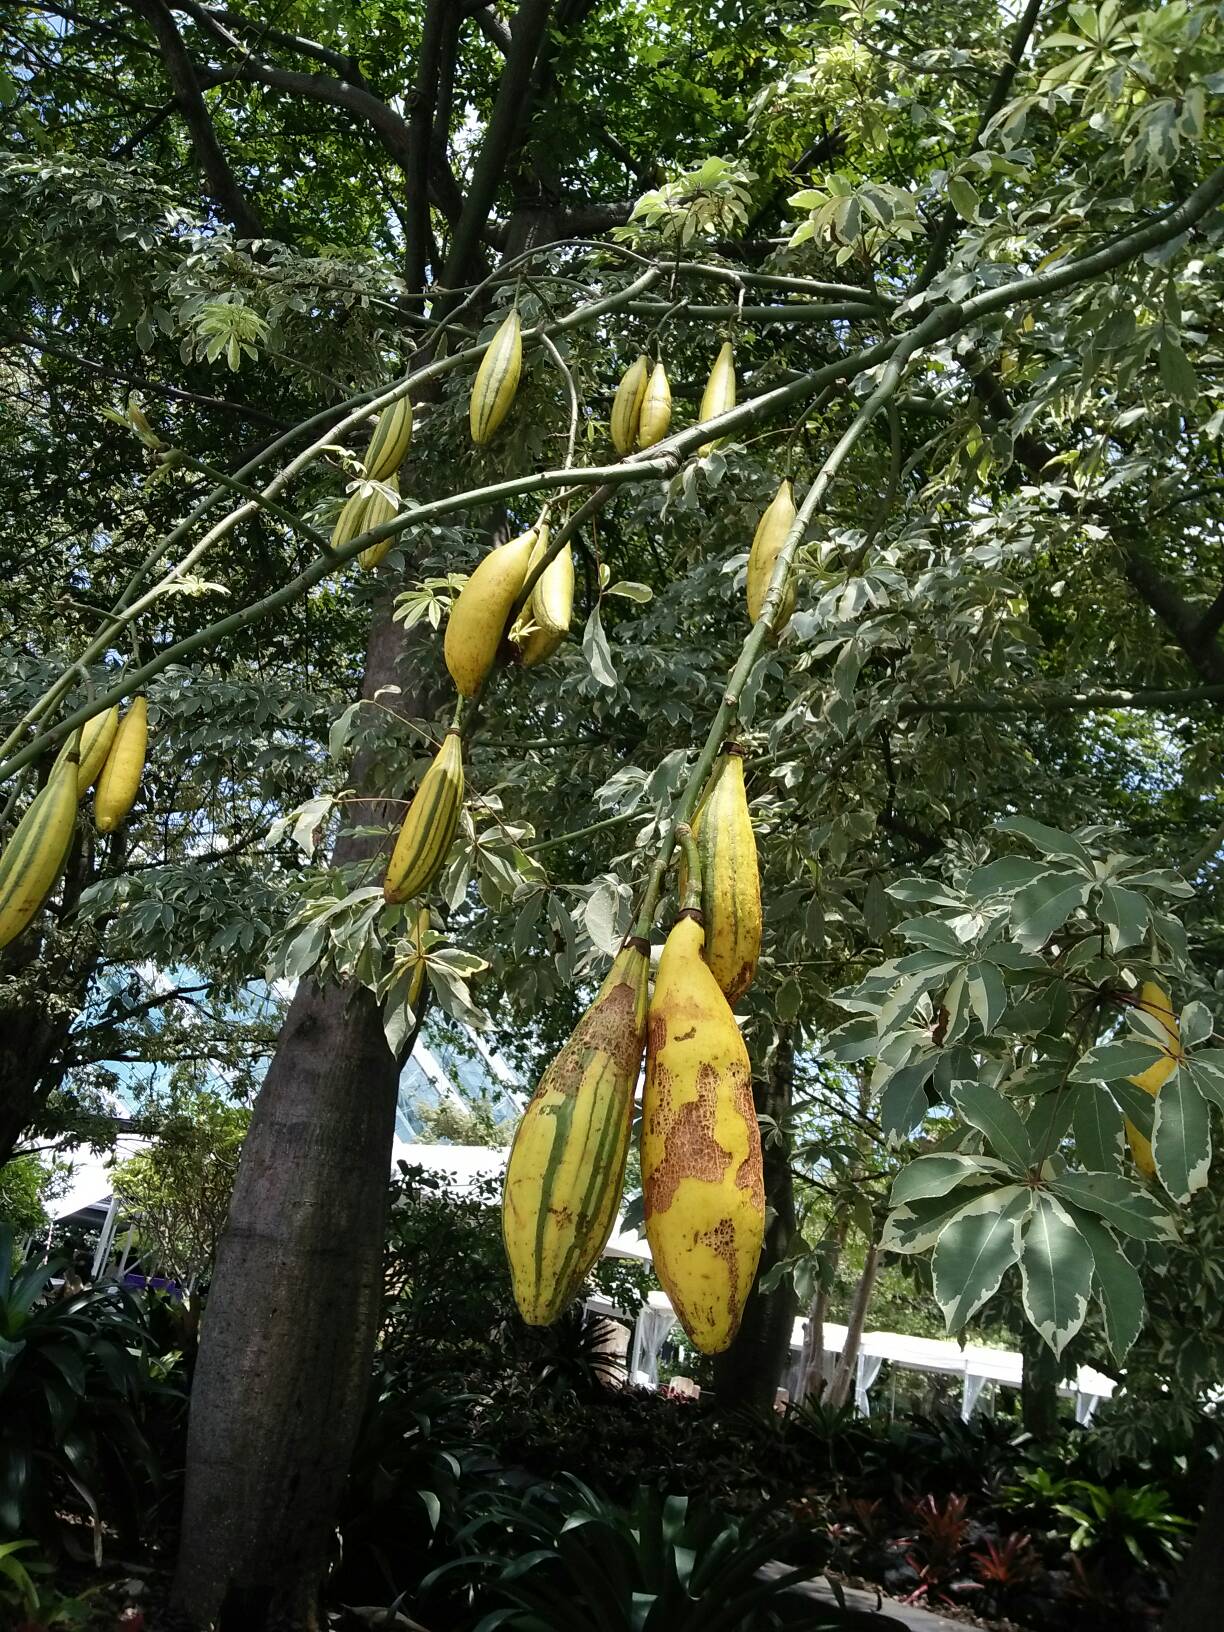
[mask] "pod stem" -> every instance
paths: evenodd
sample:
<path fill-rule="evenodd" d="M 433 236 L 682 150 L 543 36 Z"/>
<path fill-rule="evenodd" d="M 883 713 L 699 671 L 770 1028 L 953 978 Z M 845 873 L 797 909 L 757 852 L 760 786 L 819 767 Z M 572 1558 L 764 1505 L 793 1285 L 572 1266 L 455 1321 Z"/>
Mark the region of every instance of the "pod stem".
<path fill-rule="evenodd" d="M 690 827 L 686 822 L 677 826 L 675 836 L 682 849 L 687 870 L 687 885 L 684 898 L 681 904 L 682 911 L 700 910 L 702 893 L 701 861 L 699 851 Z"/>

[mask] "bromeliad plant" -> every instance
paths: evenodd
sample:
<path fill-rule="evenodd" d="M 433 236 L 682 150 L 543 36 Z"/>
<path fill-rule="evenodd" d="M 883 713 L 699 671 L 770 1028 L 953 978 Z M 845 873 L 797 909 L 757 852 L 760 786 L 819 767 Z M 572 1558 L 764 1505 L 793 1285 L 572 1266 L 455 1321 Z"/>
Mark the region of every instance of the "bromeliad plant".
<path fill-rule="evenodd" d="M 1210 1102 L 1224 1106 L 1224 1049 L 1212 1047 L 1214 1016 L 1202 1001 L 1190 1000 L 1177 1012 L 1165 993 L 1202 990 L 1189 960 L 1186 932 L 1168 906 L 1193 894 L 1180 876 L 1114 850 L 1106 829 L 1088 828 L 1071 835 L 1019 816 L 998 825 L 1023 843 L 1026 854 L 954 853 L 944 879 L 906 878 L 891 885 L 889 895 L 924 910 L 895 926 L 910 950 L 876 968 L 838 1000 L 856 1016 L 832 1034 L 828 1052 L 833 1059 L 876 1061 L 871 1082 L 885 1132 L 899 1143 L 936 1114 L 946 1131 L 895 1178 L 882 1246 L 896 1253 L 930 1252 L 934 1291 L 950 1332 L 959 1332 L 1018 1264 L 1026 1316 L 1056 1354 L 1080 1328 L 1095 1297 L 1113 1354 L 1124 1356 L 1143 1322 L 1143 1295 L 1136 1267 L 1146 1244 L 1174 1238 L 1174 1218 L 1148 1179 L 1153 1174 L 1173 1202 L 1183 1203 L 1206 1182 L 1211 1157 Z"/>
<path fill-rule="evenodd" d="M 758 1572 L 778 1553 L 782 1528 L 762 1518 L 754 1522 L 727 1519 L 710 1508 L 643 1488 L 627 1509 L 605 1501 L 575 1478 L 555 1487 L 537 1486 L 522 1496 L 503 1491 L 488 1499 L 460 1534 L 465 1553 L 425 1579 L 424 1588 L 460 1581 L 473 1632 L 718 1632 L 756 1632 L 798 1624 L 813 1632 L 877 1621 L 786 1595 L 788 1589 L 820 1573 L 819 1563 L 762 1578 Z"/>

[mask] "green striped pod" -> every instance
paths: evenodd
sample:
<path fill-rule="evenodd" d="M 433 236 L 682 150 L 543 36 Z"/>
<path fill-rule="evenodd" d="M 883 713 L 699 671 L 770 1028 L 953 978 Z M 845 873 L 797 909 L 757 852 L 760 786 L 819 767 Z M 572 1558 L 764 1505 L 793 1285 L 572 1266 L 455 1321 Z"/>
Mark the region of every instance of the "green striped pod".
<path fill-rule="evenodd" d="M 716 763 L 711 781 L 691 826 L 701 862 L 703 915 L 705 926 L 703 958 L 730 1004 L 734 1005 L 752 983 L 760 952 L 762 936 L 762 912 L 757 849 L 746 795 L 741 748 L 729 743 Z M 687 869 L 681 860 L 677 884 L 683 900 L 687 882 Z"/>
<path fill-rule="evenodd" d="M 345 501 L 334 527 L 330 542 L 332 550 L 339 550 L 351 542 L 364 528 L 364 517 L 367 499 L 360 485 Z"/>
<path fill-rule="evenodd" d="M 64 865 L 74 833 L 77 809 L 77 777 L 80 750 L 79 735 L 74 736 L 67 756 L 54 767 L 48 781 L 31 802 L 0 856 L 0 949 L 9 944 L 26 928 L 50 893 Z"/>
<path fill-rule="evenodd" d="M 390 521 L 399 511 L 395 500 L 376 490 L 368 497 L 361 527 L 361 531 L 369 531 Z M 360 552 L 357 560 L 364 569 L 370 570 L 377 566 L 388 554 L 395 540 L 388 537 Z M 382 485 L 390 488 L 397 496 L 399 491 L 398 477 L 393 475 Z"/>
<path fill-rule="evenodd" d="M 503 1239 L 518 1308 L 527 1324 L 546 1325 L 557 1319 L 579 1290 L 610 1236 L 621 1200 L 637 1080 L 645 1041 L 649 963 L 649 943 L 633 939 L 619 952 L 597 996 L 543 1076 L 519 1124 L 508 1161 L 503 1200 Z"/>
<path fill-rule="evenodd" d="M 370 480 L 385 481 L 396 475 L 410 445 L 413 426 L 412 406 L 408 396 L 403 396 L 382 411 L 370 441 L 363 462 L 366 475 Z"/>
<path fill-rule="evenodd" d="M 464 784 L 461 738 L 452 727 L 420 783 L 404 819 L 383 881 L 385 901 L 395 905 L 418 895 L 432 884 L 443 866 L 455 836 L 463 800 Z"/>
<path fill-rule="evenodd" d="M 522 352 L 521 327 L 517 310 L 512 310 L 497 330 L 479 366 L 472 389 L 469 407 L 469 420 L 472 439 L 476 446 L 484 446 L 491 438 L 508 414 L 518 387 L 521 372 Z"/>

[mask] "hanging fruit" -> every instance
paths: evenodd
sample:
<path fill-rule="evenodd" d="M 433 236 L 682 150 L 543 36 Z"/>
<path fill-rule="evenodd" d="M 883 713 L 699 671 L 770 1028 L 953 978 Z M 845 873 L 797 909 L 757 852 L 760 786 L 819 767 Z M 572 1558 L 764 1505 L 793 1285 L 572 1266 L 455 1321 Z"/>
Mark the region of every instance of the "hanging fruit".
<path fill-rule="evenodd" d="M 757 849 L 745 789 L 742 747 L 727 743 L 715 765 L 710 784 L 691 826 L 701 860 L 703 913 L 705 929 L 704 958 L 729 1003 L 734 1005 L 751 985 L 759 956 L 762 936 L 762 914 Z M 678 875 L 678 891 L 682 900 L 687 890 L 687 868 L 682 859 Z"/>
<path fill-rule="evenodd" d="M 638 436 L 641 412 L 650 370 L 649 358 L 640 354 L 621 379 L 615 394 L 611 411 L 610 434 L 615 451 L 623 457 L 630 453 Z"/>
<path fill-rule="evenodd" d="M 512 405 L 520 379 L 522 355 L 521 327 L 517 310 L 512 310 L 497 330 L 479 366 L 472 389 L 469 408 L 470 431 L 474 444 L 479 447 L 487 444 L 506 417 Z"/>
<path fill-rule="evenodd" d="M 711 1355 L 726 1349 L 734 1338 L 755 1275 L 764 1234 L 764 1192 L 761 1144 L 752 1093 L 750 1060 L 731 1009 L 703 957 L 704 931 L 700 906 L 700 860 L 690 835 L 682 832 L 690 873 L 684 907 L 664 946 L 649 1007 L 641 1147 L 646 1232 L 657 1273 L 686 1332 L 700 1351 Z"/>
<path fill-rule="evenodd" d="M 388 481 L 397 475 L 411 441 L 413 422 L 412 405 L 405 395 L 383 410 L 370 440 L 363 463 L 367 478 L 374 481 Z"/>
<path fill-rule="evenodd" d="M 330 542 L 332 550 L 339 550 L 352 541 L 365 527 L 364 517 L 368 500 L 359 487 L 348 497 L 342 507 L 333 529 Z"/>
<path fill-rule="evenodd" d="M 790 481 L 783 480 L 770 504 L 762 516 L 755 531 L 748 559 L 746 591 L 749 620 L 754 624 L 758 621 L 778 557 L 797 514 Z M 775 637 L 781 634 L 793 613 L 796 597 L 793 572 L 788 577 L 780 608 L 775 617 L 773 628 Z"/>
<path fill-rule="evenodd" d="M 1131 1076 L 1127 1079 L 1154 1097 L 1176 1070 L 1183 1055 L 1178 1020 L 1169 995 L 1159 984 L 1150 981 L 1142 983 L 1137 1008 L 1158 1019 L 1166 1035 L 1168 1051 L 1142 1072 Z M 1124 1119 L 1124 1129 L 1136 1166 L 1145 1177 L 1151 1179 L 1157 1172 L 1151 1144 L 1129 1117 Z"/>
<path fill-rule="evenodd" d="M 468 697 L 475 695 L 496 662 L 509 614 L 523 587 L 539 530 L 535 528 L 491 550 L 473 571 L 451 608 L 444 639 L 444 658 L 449 672 L 461 695 Z"/>
<path fill-rule="evenodd" d="M 700 405 L 699 419 L 703 422 L 717 417 L 733 408 L 736 402 L 736 383 L 732 343 L 728 341 L 723 343 L 712 369 Z M 700 447 L 699 452 L 703 457 L 712 450 L 714 442 L 707 442 Z"/>
<path fill-rule="evenodd" d="M 146 698 L 137 695 L 120 722 L 98 780 L 95 795 L 95 825 L 100 833 L 110 833 L 119 827 L 129 814 L 137 796 L 145 762 L 148 731 Z"/>
<path fill-rule="evenodd" d="M 382 893 L 388 904 L 398 904 L 417 896 L 432 884 L 442 868 L 454 840 L 463 800 L 464 782 L 461 738 L 453 726 L 419 785 L 406 813 L 386 871 Z"/>
<path fill-rule="evenodd" d="M 376 490 L 368 497 L 360 531 L 369 531 L 390 521 L 399 511 L 393 499 Z M 372 570 L 387 556 L 395 540 L 387 538 L 359 552 L 358 559 L 363 569 Z M 399 477 L 394 475 L 385 480 L 384 485 L 390 488 L 394 494 L 399 495 Z"/>
<path fill-rule="evenodd" d="M 116 705 L 87 721 L 81 729 L 80 744 L 80 760 L 77 771 L 77 798 L 81 799 L 96 779 L 106 759 L 118 728 L 120 708 Z M 76 736 L 65 743 L 55 762 L 56 769 L 66 761 Z"/>
<path fill-rule="evenodd" d="M 650 375 L 641 406 L 638 435 L 639 448 L 645 449 L 658 443 L 667 433 L 671 418 L 671 396 L 669 383 L 663 364 L 658 362 Z"/>
<path fill-rule="evenodd" d="M 406 997 L 407 1005 L 414 1015 L 418 1015 L 418 1008 L 423 990 L 427 971 L 424 938 L 431 926 L 429 907 L 422 906 L 418 911 L 413 932 L 413 943 L 416 956 L 416 960 L 410 976 Z"/>
<path fill-rule="evenodd" d="M 80 751 L 80 732 L 72 736 L 67 754 L 56 762 L 44 787 L 35 796 L 0 855 L 0 949 L 8 945 L 26 928 L 51 892 L 66 860 L 75 828 L 78 801 L 77 786 Z"/>
<path fill-rule="evenodd" d="M 543 1326 L 556 1320 L 577 1294 L 609 1238 L 620 1203 L 632 1121 L 634 1095 L 645 1038 L 650 943 L 634 938 L 621 949 L 597 995 L 560 1052 L 546 1070 L 520 1122 L 507 1165 L 503 1204 L 503 1238 L 517 1305 L 526 1323 Z"/>
<path fill-rule="evenodd" d="M 571 548 L 567 543 L 544 570 L 534 586 L 521 618 L 523 631 L 517 638 L 522 665 L 531 667 L 547 659 L 562 642 L 568 632 L 572 616 L 575 574 Z M 529 566 L 527 577 L 535 568 L 548 549 L 548 527 L 542 524 Z"/>

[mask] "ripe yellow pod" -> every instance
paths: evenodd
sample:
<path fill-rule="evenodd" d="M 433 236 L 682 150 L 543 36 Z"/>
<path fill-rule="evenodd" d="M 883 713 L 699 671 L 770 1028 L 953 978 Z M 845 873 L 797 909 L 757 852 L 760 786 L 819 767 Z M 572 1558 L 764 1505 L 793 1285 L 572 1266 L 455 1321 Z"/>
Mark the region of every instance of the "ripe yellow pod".
<path fill-rule="evenodd" d="M 547 660 L 563 641 L 569 629 L 572 614 L 575 574 L 571 547 L 567 544 L 547 566 L 535 585 L 523 613 L 524 631 L 518 638 L 521 661 L 526 668 Z M 528 577 L 548 549 L 548 529 L 543 525 L 528 568 Z"/>
<path fill-rule="evenodd" d="M 398 508 L 394 501 L 382 493 L 376 491 L 369 496 L 361 523 L 361 531 L 367 531 L 389 522 L 398 512 Z M 389 537 L 359 552 L 358 559 L 363 569 L 372 570 L 386 557 L 395 541 Z M 399 491 L 398 475 L 387 478 L 384 484 L 398 495 Z"/>
<path fill-rule="evenodd" d="M 147 746 L 147 700 L 142 696 L 136 696 L 120 722 L 112 745 L 98 780 L 95 796 L 95 825 L 100 833 L 109 833 L 118 828 L 128 815 L 137 795 L 144 766 Z"/>
<path fill-rule="evenodd" d="M 517 1305 L 527 1324 L 546 1325 L 556 1320 L 578 1292 L 611 1234 L 621 1197 L 631 1129 L 635 1089 L 645 1038 L 649 960 L 648 942 L 632 940 L 621 949 L 595 999 L 542 1078 L 520 1122 L 507 1165 L 503 1202 L 503 1238 Z"/>
<path fill-rule="evenodd" d="M 81 729 L 79 746 L 80 760 L 77 771 L 77 798 L 82 798 L 99 774 L 113 743 L 119 721 L 119 709 L 116 705 L 87 721 Z M 62 748 L 55 762 L 55 769 L 65 762 L 76 739 L 74 735 Z"/>
<path fill-rule="evenodd" d="M 444 639 L 444 658 L 449 672 L 461 695 L 474 696 L 495 664 L 512 605 L 522 591 L 538 531 L 533 529 L 490 551 L 474 570 L 452 606 Z"/>
<path fill-rule="evenodd" d="M 671 420 L 671 396 L 669 382 L 663 365 L 660 361 L 651 372 L 642 403 L 638 431 L 638 446 L 643 449 L 653 446 L 666 436 Z"/>
<path fill-rule="evenodd" d="M 796 516 L 791 483 L 784 479 L 757 526 L 751 546 L 747 568 L 746 596 L 749 619 L 753 625 L 758 621 L 777 559 Z M 788 580 L 781 605 L 774 621 L 774 635 L 779 635 L 787 624 L 794 609 L 796 595 L 792 573 Z"/>
<path fill-rule="evenodd" d="M 433 883 L 442 868 L 454 840 L 463 800 L 464 782 L 461 738 L 452 727 L 414 794 L 401 828 L 384 877 L 383 893 L 388 904 L 399 904 L 421 893 Z"/>
<path fill-rule="evenodd" d="M 761 1145 L 753 1099 L 749 1056 L 730 1008 L 702 955 L 704 938 L 700 909 L 686 906 L 664 944 L 649 1009 L 641 1142 L 646 1232 L 657 1273 L 687 1334 L 703 1354 L 725 1351 L 735 1336 L 756 1271 L 764 1234 L 764 1190 Z"/>
<path fill-rule="evenodd" d="M 470 396 L 469 419 L 472 440 L 477 447 L 486 445 L 508 414 L 518 387 L 521 372 L 522 354 L 521 327 L 517 310 L 513 310 L 500 325 L 480 363 Z"/>
<path fill-rule="evenodd" d="M 80 740 L 79 732 L 71 738 L 68 753 L 56 762 L 44 787 L 37 793 L 0 854 L 0 949 L 8 945 L 28 926 L 52 890 L 66 860 L 75 828 Z"/>
<path fill-rule="evenodd" d="M 1157 983 L 1148 981 L 1141 986 L 1138 1007 L 1159 1020 L 1166 1034 L 1169 1052 L 1144 1071 L 1127 1079 L 1154 1097 L 1177 1068 L 1183 1054 L 1177 1017 L 1169 995 Z M 1155 1176 L 1156 1170 L 1151 1143 L 1128 1117 L 1123 1119 L 1126 1135 L 1137 1169 L 1149 1179 Z"/>
<path fill-rule="evenodd" d="M 366 475 L 372 481 L 388 481 L 397 475 L 411 441 L 413 425 L 412 405 L 405 395 L 383 410 L 370 440 L 363 463 Z"/>
<path fill-rule="evenodd" d="M 699 419 L 703 422 L 717 417 L 735 406 L 737 393 L 733 349 L 729 341 L 723 344 L 711 371 L 700 405 Z M 714 442 L 707 442 L 701 446 L 699 452 L 703 457 L 712 450 Z"/>
<path fill-rule="evenodd" d="M 610 433 L 615 451 L 623 457 L 631 452 L 638 435 L 641 412 L 650 370 L 649 358 L 640 354 L 621 379 L 614 397 L 611 414 Z"/>
<path fill-rule="evenodd" d="M 734 1005 L 751 985 L 759 957 L 762 935 L 762 913 L 757 850 L 745 789 L 742 750 L 736 745 L 728 745 L 714 767 L 711 785 L 692 824 L 702 869 L 702 907 L 705 925 L 704 958 L 729 1003 Z M 686 891 L 687 869 L 682 864 L 678 887 L 682 899 Z"/>

